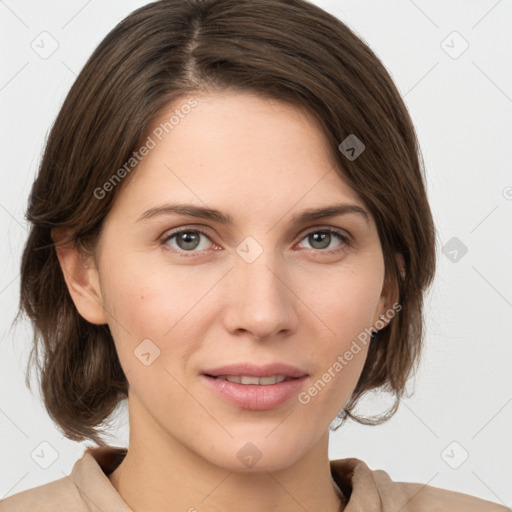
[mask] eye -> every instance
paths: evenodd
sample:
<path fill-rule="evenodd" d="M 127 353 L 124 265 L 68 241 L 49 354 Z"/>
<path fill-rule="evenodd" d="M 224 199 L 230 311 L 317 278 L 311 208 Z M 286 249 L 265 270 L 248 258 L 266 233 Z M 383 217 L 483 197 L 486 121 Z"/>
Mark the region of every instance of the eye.
<path fill-rule="evenodd" d="M 325 253 L 336 253 L 343 249 L 350 244 L 350 238 L 341 231 L 330 228 L 326 229 L 317 229 L 308 233 L 302 240 L 308 240 L 309 243 L 313 245 L 313 249 Z M 333 236 L 342 242 L 336 248 L 329 247 L 333 240 Z"/>
<path fill-rule="evenodd" d="M 164 237 L 162 244 L 170 245 L 175 252 L 182 253 L 183 256 L 189 256 L 184 253 L 188 252 L 191 253 L 207 249 L 207 247 L 201 247 L 201 238 L 204 237 L 210 239 L 204 231 L 197 229 L 181 229 L 173 232 Z M 170 243 L 174 239 L 175 245 Z M 198 251 L 193 250 L 198 249 Z"/>

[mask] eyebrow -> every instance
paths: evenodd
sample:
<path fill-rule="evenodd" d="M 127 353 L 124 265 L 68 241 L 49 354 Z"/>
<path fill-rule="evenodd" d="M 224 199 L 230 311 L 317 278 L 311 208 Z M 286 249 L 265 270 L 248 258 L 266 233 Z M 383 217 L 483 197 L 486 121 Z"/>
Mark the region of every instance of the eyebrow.
<path fill-rule="evenodd" d="M 188 204 L 167 204 L 157 207 L 151 208 L 143 213 L 135 222 L 139 222 L 163 215 L 180 215 L 209 220 L 225 225 L 232 225 L 234 221 L 232 216 L 228 214 L 216 209 Z M 342 203 L 318 208 L 307 209 L 296 215 L 292 219 L 292 224 L 300 224 L 351 213 L 356 213 L 362 215 L 367 223 L 369 220 L 369 214 L 366 209 L 358 205 Z"/>

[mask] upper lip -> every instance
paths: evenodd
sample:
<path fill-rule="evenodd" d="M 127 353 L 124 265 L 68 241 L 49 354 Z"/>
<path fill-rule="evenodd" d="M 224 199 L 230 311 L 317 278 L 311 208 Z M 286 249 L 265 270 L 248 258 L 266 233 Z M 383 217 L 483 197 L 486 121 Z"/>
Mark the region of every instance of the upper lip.
<path fill-rule="evenodd" d="M 212 369 L 204 370 L 202 374 L 216 377 L 219 376 L 250 376 L 257 377 L 282 376 L 296 378 L 308 375 L 308 373 L 297 367 L 282 363 L 276 363 L 260 366 L 247 362 L 242 362 L 223 366 Z"/>

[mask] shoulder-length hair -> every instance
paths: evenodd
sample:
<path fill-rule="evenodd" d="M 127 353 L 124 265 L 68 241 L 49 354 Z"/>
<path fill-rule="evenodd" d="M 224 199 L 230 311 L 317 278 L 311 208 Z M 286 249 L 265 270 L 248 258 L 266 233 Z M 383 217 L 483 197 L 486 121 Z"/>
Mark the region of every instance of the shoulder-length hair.
<path fill-rule="evenodd" d="M 196 91 L 242 91 L 282 101 L 307 110 L 318 122 L 329 145 L 339 175 L 361 196 L 376 222 L 385 264 L 385 280 L 398 286 L 401 311 L 371 340 L 365 364 L 352 396 L 338 417 L 344 421 L 349 417 L 363 424 L 380 424 L 395 413 L 409 377 L 416 369 L 423 344 L 423 295 L 433 279 L 435 267 L 435 228 L 426 195 L 422 157 L 413 124 L 399 93 L 386 69 L 370 48 L 339 19 L 304 0 L 160 0 L 138 9 L 120 22 L 96 48 L 69 91 L 49 135 L 40 167 L 29 198 L 27 218 L 32 227 L 22 255 L 20 304 L 17 319 L 24 311 L 34 326 L 34 342 L 27 368 L 36 354 L 39 382 L 47 412 L 69 439 L 81 441 L 88 438 L 103 446 L 101 435 L 110 415 L 127 395 L 128 383 L 119 361 L 108 325 L 93 325 L 80 316 L 68 292 L 51 235 L 52 228 L 69 229 L 73 243 L 84 250 L 95 247 L 104 220 L 129 177 L 109 188 L 109 194 L 101 192 L 144 142 L 149 127 L 163 107 Z M 360 418 L 352 412 L 361 395 L 378 388 L 392 392 L 397 400 L 390 411 L 378 418 Z M 354 134 L 365 146 L 364 152 L 355 159 L 340 151 L 340 144 Z M 405 273 L 401 274 L 395 254 L 402 254 Z"/>

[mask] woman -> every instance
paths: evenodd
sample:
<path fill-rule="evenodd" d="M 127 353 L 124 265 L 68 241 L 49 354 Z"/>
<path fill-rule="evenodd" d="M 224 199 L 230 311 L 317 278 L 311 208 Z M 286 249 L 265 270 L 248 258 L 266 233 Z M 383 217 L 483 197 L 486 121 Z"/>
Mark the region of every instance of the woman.
<path fill-rule="evenodd" d="M 68 477 L 13 495 L 0 502 L 0 510 L 136 511 L 183 510 L 324 510 L 328 511 L 507 510 L 502 506 L 467 495 L 419 484 L 394 482 L 383 470 L 371 470 L 361 459 L 328 460 L 328 432 L 334 418 L 377 425 L 393 415 L 421 353 L 423 294 L 434 279 L 435 232 L 423 182 L 418 145 L 410 117 L 388 73 L 371 50 L 340 21 L 304 0 L 161 0 L 137 10 L 120 23 L 96 49 L 72 87 L 52 129 L 30 200 L 28 216 L 32 226 L 22 260 L 21 307 L 35 325 L 35 347 L 45 354 L 40 382 L 47 410 L 69 440 L 91 439 L 99 446 L 86 449 Z M 397 397 L 393 409 L 379 419 L 358 418 L 353 411 L 361 395 L 382 387 Z M 103 426 L 125 397 L 128 401 L 130 437 L 128 450 L 102 441 Z"/>

